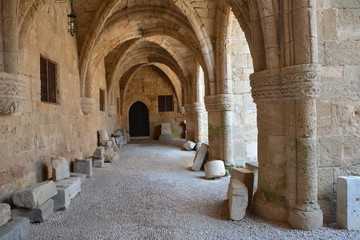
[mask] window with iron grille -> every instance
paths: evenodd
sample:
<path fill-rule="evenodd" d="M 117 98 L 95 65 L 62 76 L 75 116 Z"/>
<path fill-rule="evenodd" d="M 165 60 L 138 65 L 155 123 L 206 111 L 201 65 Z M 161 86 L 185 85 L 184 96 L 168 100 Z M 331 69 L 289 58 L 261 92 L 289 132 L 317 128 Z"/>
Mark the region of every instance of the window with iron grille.
<path fill-rule="evenodd" d="M 161 112 L 169 111 L 173 111 L 173 96 L 171 95 L 168 95 L 164 96 L 158 96 L 158 111 Z"/>
<path fill-rule="evenodd" d="M 105 111 L 105 91 L 104 89 L 100 89 L 100 93 L 99 100 L 100 111 Z"/>
<path fill-rule="evenodd" d="M 40 57 L 40 69 L 41 91 L 41 101 L 46 102 L 53 103 L 57 103 L 57 99 L 56 78 L 56 63 L 48 59 L 41 56 Z"/>

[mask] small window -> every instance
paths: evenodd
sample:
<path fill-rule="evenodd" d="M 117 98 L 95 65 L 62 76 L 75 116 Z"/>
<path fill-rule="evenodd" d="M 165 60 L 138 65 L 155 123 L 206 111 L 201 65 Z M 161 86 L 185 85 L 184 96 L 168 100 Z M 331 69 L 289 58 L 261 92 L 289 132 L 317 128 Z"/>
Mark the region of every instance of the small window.
<path fill-rule="evenodd" d="M 56 63 L 53 62 L 41 56 L 40 57 L 40 70 L 41 90 L 41 101 L 46 102 L 55 103 L 57 102 L 56 77 Z"/>
<path fill-rule="evenodd" d="M 100 90 L 99 101 L 100 111 L 105 111 L 105 90 L 101 89 Z"/>
<path fill-rule="evenodd" d="M 165 96 L 158 96 L 158 111 L 161 112 L 169 111 L 173 111 L 173 97 L 172 95 L 169 95 Z"/>

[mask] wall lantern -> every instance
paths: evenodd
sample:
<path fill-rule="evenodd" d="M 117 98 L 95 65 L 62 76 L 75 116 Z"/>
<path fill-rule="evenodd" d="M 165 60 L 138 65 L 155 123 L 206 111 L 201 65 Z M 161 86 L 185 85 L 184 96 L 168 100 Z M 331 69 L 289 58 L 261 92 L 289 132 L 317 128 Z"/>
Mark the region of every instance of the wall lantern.
<path fill-rule="evenodd" d="M 68 23 L 69 27 L 68 32 L 69 32 L 71 36 L 75 36 L 74 35 L 76 31 L 76 16 L 73 12 L 69 14 L 68 15 L 69 20 Z"/>

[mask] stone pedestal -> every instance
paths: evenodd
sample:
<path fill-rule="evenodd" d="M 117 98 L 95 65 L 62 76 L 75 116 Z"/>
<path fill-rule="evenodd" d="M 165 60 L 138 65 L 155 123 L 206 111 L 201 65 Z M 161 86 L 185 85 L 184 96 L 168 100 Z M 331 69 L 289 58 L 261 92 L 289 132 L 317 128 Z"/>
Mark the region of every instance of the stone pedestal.
<path fill-rule="evenodd" d="M 224 162 L 221 160 L 214 160 L 206 163 L 204 169 L 205 167 L 205 175 L 206 179 L 220 178 L 221 177 L 225 176 L 225 169 Z"/>
<path fill-rule="evenodd" d="M 360 176 L 342 176 L 337 179 L 337 224 L 340 228 L 344 228 L 350 230 L 360 230 Z"/>

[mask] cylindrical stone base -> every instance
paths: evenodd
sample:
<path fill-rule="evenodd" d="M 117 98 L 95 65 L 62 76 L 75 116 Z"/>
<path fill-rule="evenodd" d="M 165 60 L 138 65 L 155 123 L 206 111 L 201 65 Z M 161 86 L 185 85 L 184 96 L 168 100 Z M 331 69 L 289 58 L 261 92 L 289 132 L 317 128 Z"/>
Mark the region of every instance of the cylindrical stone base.
<path fill-rule="evenodd" d="M 206 179 L 210 179 L 217 178 L 225 176 L 225 169 L 224 162 L 221 160 L 214 160 L 206 163 L 204 169 L 205 167 L 205 175 Z"/>

